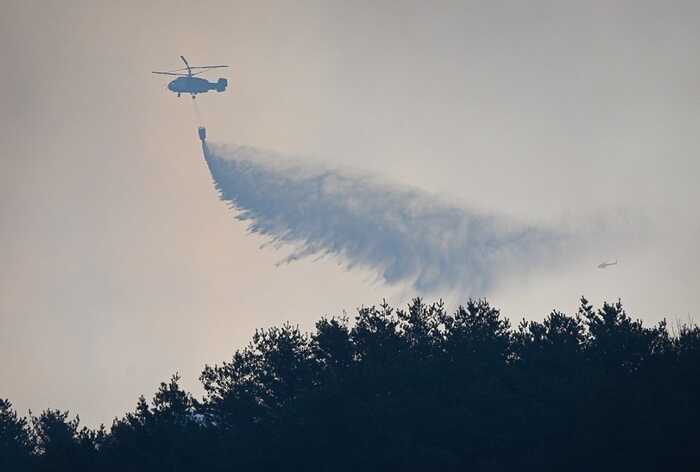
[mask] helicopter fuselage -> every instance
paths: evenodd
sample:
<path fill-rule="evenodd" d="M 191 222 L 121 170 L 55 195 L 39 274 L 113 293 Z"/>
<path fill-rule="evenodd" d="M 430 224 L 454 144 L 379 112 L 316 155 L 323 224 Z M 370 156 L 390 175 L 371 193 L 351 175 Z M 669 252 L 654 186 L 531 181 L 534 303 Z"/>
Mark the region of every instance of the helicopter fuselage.
<path fill-rule="evenodd" d="M 178 94 L 185 93 L 191 94 L 193 96 L 200 93 L 205 93 L 211 90 L 215 90 L 222 93 L 226 88 L 227 84 L 227 79 L 221 78 L 216 82 L 210 82 L 204 78 L 196 77 L 185 77 L 179 77 L 168 84 L 168 89 Z"/>

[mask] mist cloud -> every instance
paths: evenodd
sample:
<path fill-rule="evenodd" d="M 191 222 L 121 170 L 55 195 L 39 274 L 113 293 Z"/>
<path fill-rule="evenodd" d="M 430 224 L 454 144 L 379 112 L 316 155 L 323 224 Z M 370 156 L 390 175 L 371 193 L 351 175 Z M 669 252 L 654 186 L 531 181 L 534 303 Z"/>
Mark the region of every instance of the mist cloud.
<path fill-rule="evenodd" d="M 567 238 L 555 229 L 523 224 L 495 215 L 458 207 L 420 190 L 386 183 L 374 177 L 328 168 L 299 159 L 245 146 L 224 146 L 205 143 L 203 147 L 206 160 L 221 198 L 237 210 L 236 219 L 247 222 L 249 232 L 266 236 L 274 247 L 289 246 L 292 252 L 281 263 L 312 256 L 334 256 L 349 268 L 360 267 L 372 270 L 386 283 L 409 283 L 419 292 L 455 289 L 478 295 L 487 293 L 506 277 L 535 269 L 556 259 Z"/>

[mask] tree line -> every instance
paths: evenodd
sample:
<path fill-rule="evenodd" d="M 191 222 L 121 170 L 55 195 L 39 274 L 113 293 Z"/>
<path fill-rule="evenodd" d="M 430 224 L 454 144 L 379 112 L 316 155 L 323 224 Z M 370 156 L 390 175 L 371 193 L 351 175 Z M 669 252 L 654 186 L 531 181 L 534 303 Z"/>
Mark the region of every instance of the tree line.
<path fill-rule="evenodd" d="M 37 416 L 20 417 L 7 400 L 0 400 L 0 471 L 9 471 L 389 471 L 444 471 L 556 470 L 700 470 L 700 327 L 689 323 L 669 328 L 665 321 L 649 328 L 627 314 L 619 301 L 596 309 L 583 298 L 575 315 L 554 311 L 541 322 L 524 320 L 516 327 L 485 300 L 472 300 L 450 313 L 441 302 L 429 304 L 415 298 L 404 310 L 386 305 L 360 308 L 352 321 L 344 317 L 321 318 L 309 334 L 290 324 L 257 331 L 248 346 L 235 352 L 230 361 L 204 368 L 200 378 L 206 394 L 199 400 L 181 388 L 178 375 L 161 384 L 151 400 L 140 397 L 133 411 L 98 429 L 81 427 L 78 417 L 61 410 L 45 410 Z"/>

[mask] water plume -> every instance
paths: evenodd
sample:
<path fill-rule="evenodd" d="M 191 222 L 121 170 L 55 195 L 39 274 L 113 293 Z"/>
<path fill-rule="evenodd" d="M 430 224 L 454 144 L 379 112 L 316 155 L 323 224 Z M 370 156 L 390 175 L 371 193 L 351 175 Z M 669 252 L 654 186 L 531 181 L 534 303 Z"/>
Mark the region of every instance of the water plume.
<path fill-rule="evenodd" d="M 409 283 L 420 293 L 438 290 L 458 290 L 463 293 L 482 295 L 488 293 L 502 279 L 551 262 L 564 247 L 566 238 L 554 229 L 518 223 L 499 216 L 449 204 L 426 192 L 385 182 L 375 177 L 329 168 L 300 159 L 244 146 L 222 146 L 203 142 L 204 155 L 221 198 L 235 209 L 237 219 L 248 223 L 248 232 L 266 236 L 273 247 L 288 246 L 292 251 L 281 263 L 312 256 L 333 256 L 349 268 L 360 267 L 374 271 L 386 284 Z"/>

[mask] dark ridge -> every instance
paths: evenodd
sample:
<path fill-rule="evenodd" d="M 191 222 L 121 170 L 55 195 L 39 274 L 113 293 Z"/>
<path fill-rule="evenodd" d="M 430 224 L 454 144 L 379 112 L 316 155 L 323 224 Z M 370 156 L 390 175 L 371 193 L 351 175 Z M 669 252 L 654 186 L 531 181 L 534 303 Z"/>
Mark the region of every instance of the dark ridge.
<path fill-rule="evenodd" d="M 575 316 L 554 311 L 541 322 L 523 321 L 514 329 L 498 310 L 482 300 L 473 300 L 449 314 L 441 303 L 427 304 L 417 298 L 404 310 L 385 305 L 359 309 L 355 319 L 321 318 L 312 333 L 304 333 L 291 324 L 257 331 L 247 348 L 236 351 L 231 361 L 204 368 L 201 378 L 206 394 L 200 401 L 181 389 L 178 374 L 161 384 L 150 402 L 141 396 L 134 411 L 97 430 L 81 427 L 78 419 L 63 411 L 47 410 L 36 416 L 19 418 L 9 401 L 0 401 L 0 471 L 343 471 L 656 470 L 698 470 L 700 455 L 698 446 L 700 383 L 700 327 L 682 324 L 670 330 L 664 322 L 650 328 L 627 315 L 619 302 L 595 310 L 584 298 Z"/>

